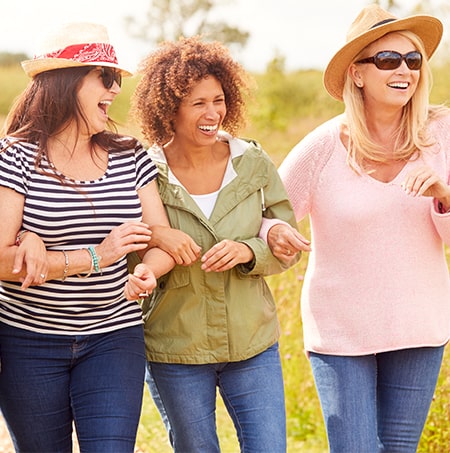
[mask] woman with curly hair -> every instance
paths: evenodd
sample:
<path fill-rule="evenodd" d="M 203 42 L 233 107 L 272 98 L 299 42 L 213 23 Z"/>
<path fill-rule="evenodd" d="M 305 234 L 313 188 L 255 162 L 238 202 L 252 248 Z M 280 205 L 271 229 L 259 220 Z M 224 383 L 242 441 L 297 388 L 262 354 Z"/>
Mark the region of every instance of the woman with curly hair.
<path fill-rule="evenodd" d="M 282 371 L 278 349 L 279 327 L 274 300 L 264 279 L 265 275 L 281 272 L 298 260 L 298 254 L 286 266 L 272 255 L 267 245 L 258 235 L 263 217 L 278 217 L 296 227 L 292 208 L 274 165 L 257 142 L 235 138 L 244 123 L 245 101 L 252 88 L 247 73 L 231 58 L 227 49 L 219 43 L 207 43 L 196 37 L 163 44 L 141 64 L 142 76 L 132 101 L 132 111 L 140 123 L 145 137 L 152 145 L 150 152 L 159 169 L 158 185 L 172 228 L 152 228 L 152 243 L 168 252 L 177 263 L 174 269 L 159 280 L 153 296 L 144 303 L 145 327 L 149 388 L 170 431 L 171 442 L 176 452 L 220 452 L 215 419 L 217 386 L 236 428 L 242 452 L 262 452 L 281 453 L 286 450 L 285 410 Z"/>

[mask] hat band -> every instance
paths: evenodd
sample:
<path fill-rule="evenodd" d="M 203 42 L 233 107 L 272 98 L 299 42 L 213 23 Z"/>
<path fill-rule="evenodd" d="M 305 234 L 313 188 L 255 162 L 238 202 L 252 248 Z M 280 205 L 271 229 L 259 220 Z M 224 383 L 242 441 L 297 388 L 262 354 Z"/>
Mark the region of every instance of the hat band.
<path fill-rule="evenodd" d="M 71 60 L 80 63 L 109 63 L 118 64 L 118 63 L 115 51 L 111 44 L 103 43 L 87 43 L 85 44 L 79 44 L 68 46 L 62 49 L 38 56 L 35 56 L 34 59 L 42 59 L 55 58 Z"/>
<path fill-rule="evenodd" d="M 388 18 L 388 19 L 383 20 L 377 23 L 370 27 L 370 29 L 372 29 L 379 26 L 395 21 L 397 19 L 392 18 Z"/>

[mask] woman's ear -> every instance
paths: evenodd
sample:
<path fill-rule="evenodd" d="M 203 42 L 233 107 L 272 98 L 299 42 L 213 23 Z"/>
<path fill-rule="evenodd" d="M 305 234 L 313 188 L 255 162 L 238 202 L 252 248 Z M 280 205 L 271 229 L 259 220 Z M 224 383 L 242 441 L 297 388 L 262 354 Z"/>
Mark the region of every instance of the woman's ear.
<path fill-rule="evenodd" d="M 363 88 L 364 84 L 361 72 L 356 64 L 352 64 L 349 68 L 349 75 L 352 79 L 354 83 L 358 88 Z"/>

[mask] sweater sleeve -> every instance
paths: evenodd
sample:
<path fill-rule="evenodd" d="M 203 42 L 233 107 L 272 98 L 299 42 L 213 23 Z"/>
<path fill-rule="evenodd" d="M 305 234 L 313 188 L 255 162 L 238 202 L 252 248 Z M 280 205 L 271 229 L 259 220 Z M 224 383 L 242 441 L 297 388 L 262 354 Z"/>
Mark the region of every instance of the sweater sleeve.
<path fill-rule="evenodd" d="M 298 223 L 309 213 L 312 201 L 312 196 L 316 182 L 320 176 L 320 172 L 329 158 L 336 142 L 339 136 L 337 118 L 325 123 L 309 134 L 294 147 L 282 163 L 279 169 L 279 173 L 288 194 L 289 199 L 294 209 L 296 220 Z M 277 224 L 288 224 L 279 218 L 263 218 L 259 234 L 260 238 L 267 242 L 267 236 L 270 228 Z"/>
<path fill-rule="evenodd" d="M 297 222 L 301 221 L 311 210 L 314 190 L 320 179 L 320 174 L 333 152 L 339 139 L 339 125 L 337 117 L 328 121 L 321 125 L 306 136 L 291 150 L 282 163 L 279 169 L 279 173 L 286 189 L 294 210 Z"/>
<path fill-rule="evenodd" d="M 443 176 L 446 180 L 447 184 L 450 184 L 450 150 L 448 145 L 450 142 L 450 115 L 448 114 L 439 118 L 431 124 L 431 129 L 434 140 L 438 143 L 440 149 L 444 151 L 444 154 L 440 163 L 439 167 L 446 167 L 442 169 L 445 172 Z M 438 233 L 442 240 L 446 245 L 450 246 L 450 213 L 440 213 L 438 209 L 438 204 L 436 200 L 429 204 L 431 205 L 431 217 Z"/>

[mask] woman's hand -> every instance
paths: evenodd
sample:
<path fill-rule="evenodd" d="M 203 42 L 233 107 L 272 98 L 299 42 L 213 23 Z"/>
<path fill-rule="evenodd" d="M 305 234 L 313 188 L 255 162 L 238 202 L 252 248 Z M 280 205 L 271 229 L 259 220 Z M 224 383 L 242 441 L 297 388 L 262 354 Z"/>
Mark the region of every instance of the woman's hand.
<path fill-rule="evenodd" d="M 127 283 L 125 284 L 124 293 L 127 300 L 135 300 L 143 298 L 148 296 L 153 290 L 156 286 L 157 281 L 155 276 L 152 270 L 144 263 L 139 263 L 135 268 L 133 274 L 129 274 Z"/>
<path fill-rule="evenodd" d="M 49 266 L 46 248 L 42 240 L 37 234 L 27 231 L 21 235 L 20 243 L 17 249 L 13 265 L 12 274 L 19 274 L 24 267 L 26 271 L 25 277 L 20 279 L 22 283 L 21 287 L 22 291 L 26 289 L 30 286 L 40 285 L 44 283 L 48 274 Z"/>
<path fill-rule="evenodd" d="M 250 262 L 254 257 L 253 251 L 245 244 L 243 243 L 225 239 L 216 244 L 204 254 L 201 260 L 202 264 L 201 268 L 206 272 L 222 272 L 230 269 L 239 264 Z"/>
<path fill-rule="evenodd" d="M 126 222 L 112 229 L 111 231 L 99 245 L 95 247 L 97 255 L 101 257 L 101 266 L 106 267 L 117 261 L 122 257 L 132 252 L 144 250 L 147 248 L 152 236 L 152 233 L 148 225 L 142 222 Z"/>
<path fill-rule="evenodd" d="M 281 261 L 288 264 L 299 251 L 304 251 L 308 252 L 311 251 L 310 242 L 296 230 L 289 225 L 282 223 L 284 224 L 277 224 L 270 228 L 267 235 L 267 241 L 273 255 Z"/>
<path fill-rule="evenodd" d="M 201 247 L 187 234 L 180 230 L 172 228 L 168 226 L 158 225 L 152 225 L 152 238 L 149 246 L 155 246 L 163 250 L 172 256 L 172 257 L 178 265 L 188 266 L 199 259 L 201 252 Z"/>
<path fill-rule="evenodd" d="M 409 194 L 413 196 L 420 196 L 433 197 L 442 203 L 446 210 L 450 209 L 450 187 L 437 175 L 433 169 L 427 166 L 421 166 L 408 173 L 402 184 L 403 189 Z"/>

